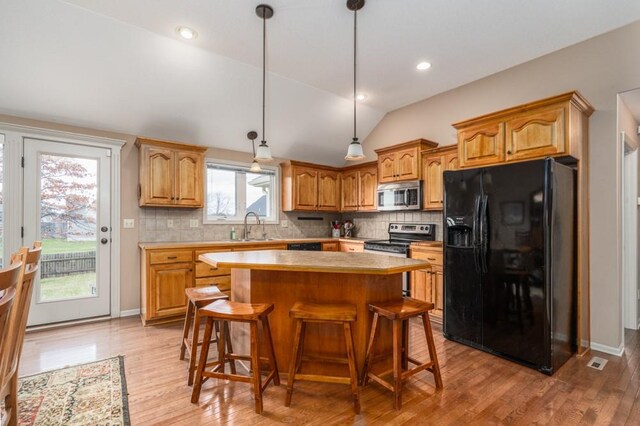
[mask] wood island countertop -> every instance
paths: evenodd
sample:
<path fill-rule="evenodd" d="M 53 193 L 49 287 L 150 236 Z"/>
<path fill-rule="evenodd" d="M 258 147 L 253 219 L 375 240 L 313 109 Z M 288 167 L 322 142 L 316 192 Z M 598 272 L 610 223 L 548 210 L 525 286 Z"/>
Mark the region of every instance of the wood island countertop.
<path fill-rule="evenodd" d="M 202 254 L 198 259 L 217 268 L 230 268 L 277 271 L 297 271 L 354 274 L 385 275 L 396 274 L 409 271 L 430 268 L 430 263 L 422 260 L 384 256 L 368 253 L 334 252 L 305 251 L 265 250 L 263 251 L 254 251 L 215 253 Z"/>

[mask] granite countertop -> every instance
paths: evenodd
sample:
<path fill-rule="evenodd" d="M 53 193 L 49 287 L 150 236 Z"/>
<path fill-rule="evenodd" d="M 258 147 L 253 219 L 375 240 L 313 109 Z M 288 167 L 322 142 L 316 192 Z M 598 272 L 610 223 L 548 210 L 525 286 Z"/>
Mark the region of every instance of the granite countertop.
<path fill-rule="evenodd" d="M 139 247 L 143 249 L 167 249 L 194 248 L 218 246 L 236 246 L 250 245 L 248 246 L 267 244 L 265 245 L 296 243 L 319 242 L 338 242 L 342 241 L 347 242 L 364 243 L 368 239 L 354 238 L 342 238 L 321 237 L 317 238 L 281 238 L 262 240 L 251 240 L 247 241 L 237 240 L 222 240 L 204 241 L 182 242 L 143 242 L 139 243 Z"/>
<path fill-rule="evenodd" d="M 260 270 L 341 273 L 388 275 L 415 270 L 430 268 L 430 263 L 423 260 L 393 257 L 367 253 L 335 252 L 284 251 L 279 250 L 263 250 L 259 251 L 249 251 L 214 253 L 209 253 L 198 256 L 200 260 L 217 268 L 234 268 Z"/>

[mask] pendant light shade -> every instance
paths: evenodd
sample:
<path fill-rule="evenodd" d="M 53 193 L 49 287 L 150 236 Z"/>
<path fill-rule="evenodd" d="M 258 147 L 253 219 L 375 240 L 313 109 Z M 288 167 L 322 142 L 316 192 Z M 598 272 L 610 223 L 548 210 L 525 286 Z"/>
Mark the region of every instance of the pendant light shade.
<path fill-rule="evenodd" d="M 273 160 L 270 149 L 267 143 L 265 133 L 265 115 L 266 105 L 265 101 L 266 97 L 266 20 L 272 17 L 274 13 L 273 7 L 265 4 L 261 4 L 256 7 L 256 15 L 263 20 L 263 53 L 262 58 L 263 62 L 262 95 L 262 140 L 255 153 L 254 161 L 269 161 Z"/>
<path fill-rule="evenodd" d="M 258 162 L 254 159 L 250 168 L 250 172 L 255 172 L 253 173 L 261 172 L 262 170 Z"/>
<path fill-rule="evenodd" d="M 248 139 L 251 140 L 252 144 L 253 156 L 254 157 L 251 165 L 250 170 L 252 172 L 258 172 L 262 171 L 262 170 L 257 160 L 257 157 L 255 147 L 255 140 L 257 137 L 257 132 L 253 131 L 249 131 L 247 135 Z"/>
<path fill-rule="evenodd" d="M 353 137 L 351 142 L 348 147 L 348 151 L 345 160 L 350 161 L 355 161 L 365 159 L 365 158 L 362 146 L 357 137 L 357 86 L 357 13 L 365 4 L 365 0 L 347 0 L 346 4 L 348 9 L 354 12 L 354 20 L 353 57 Z"/>

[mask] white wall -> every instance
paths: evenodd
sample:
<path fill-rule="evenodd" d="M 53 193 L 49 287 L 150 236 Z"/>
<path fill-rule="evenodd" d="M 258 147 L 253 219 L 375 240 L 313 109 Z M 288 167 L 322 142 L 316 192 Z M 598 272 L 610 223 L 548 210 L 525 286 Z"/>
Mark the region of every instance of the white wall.
<path fill-rule="evenodd" d="M 640 21 L 630 25 L 425 100 L 388 113 L 363 144 L 367 154 L 371 157 L 375 148 L 421 137 L 436 141 L 443 145 L 456 144 L 456 131 L 449 124 L 509 107 L 573 90 L 579 90 L 596 109 L 590 120 L 590 158 L 591 270 L 591 333 L 592 341 L 612 350 L 619 348 L 622 343 L 621 306 L 621 277 L 618 269 L 617 248 L 621 237 L 616 225 L 619 214 L 616 202 L 617 197 L 616 186 L 618 171 L 616 156 L 617 137 L 616 108 L 617 93 L 640 86 Z"/>

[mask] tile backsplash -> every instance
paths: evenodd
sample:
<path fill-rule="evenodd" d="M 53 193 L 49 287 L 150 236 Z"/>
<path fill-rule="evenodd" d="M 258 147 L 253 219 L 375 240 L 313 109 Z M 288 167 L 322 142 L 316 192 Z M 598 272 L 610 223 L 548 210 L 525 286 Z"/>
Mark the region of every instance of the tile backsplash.
<path fill-rule="evenodd" d="M 288 227 L 283 227 L 279 224 L 264 226 L 268 238 L 302 238 L 329 237 L 331 233 L 330 221 L 335 220 L 344 220 L 351 219 L 355 226 L 355 236 L 361 238 L 384 239 L 388 237 L 388 226 L 389 222 L 408 223 L 436 223 L 436 240 L 442 240 L 442 212 L 436 212 L 342 213 L 344 214 L 293 212 L 280 212 L 280 220 L 288 220 Z M 231 228 L 235 227 L 237 238 L 242 238 L 242 224 L 203 224 L 203 209 L 188 210 L 153 208 L 141 208 L 139 218 L 139 241 L 144 242 L 179 242 L 229 240 Z M 263 231 L 253 223 L 254 235 L 258 235 Z M 191 227 L 191 220 L 197 220 L 198 227 Z M 321 218 L 321 220 L 300 220 L 308 217 Z M 168 227 L 168 220 L 173 220 L 173 228 Z"/>

